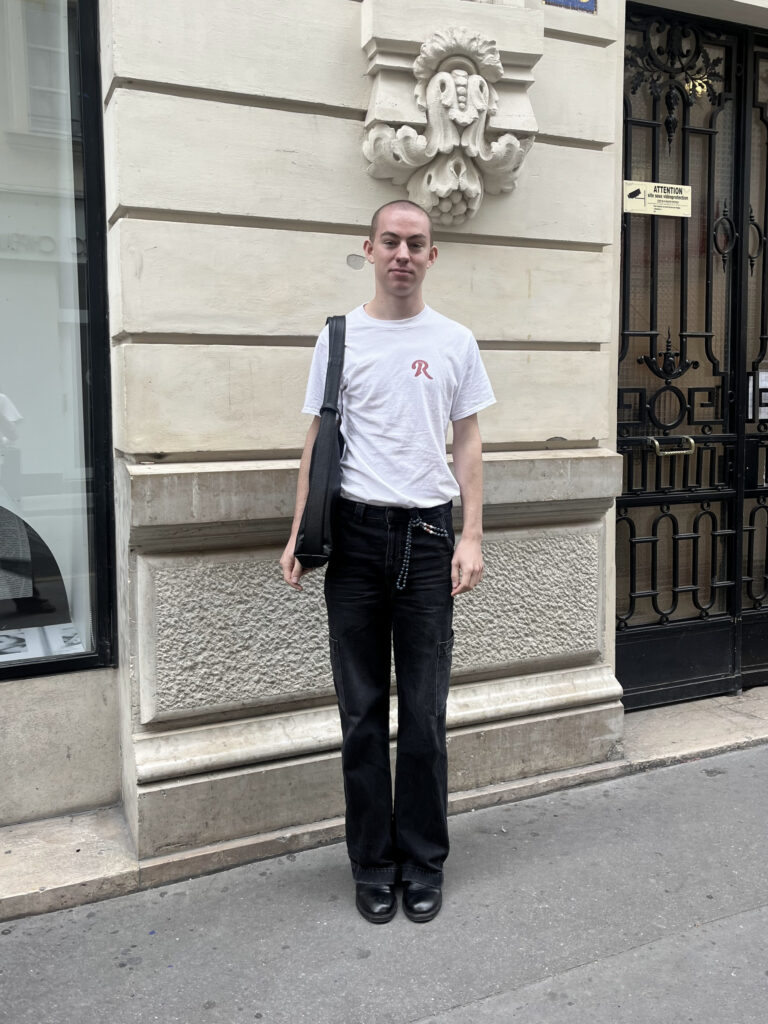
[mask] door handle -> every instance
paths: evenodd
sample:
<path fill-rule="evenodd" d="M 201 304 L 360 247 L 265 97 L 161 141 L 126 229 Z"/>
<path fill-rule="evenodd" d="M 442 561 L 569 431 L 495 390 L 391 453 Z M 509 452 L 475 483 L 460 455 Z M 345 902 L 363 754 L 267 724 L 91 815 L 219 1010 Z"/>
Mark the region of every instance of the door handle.
<path fill-rule="evenodd" d="M 645 439 L 651 449 L 652 447 L 657 457 L 688 456 L 694 452 L 696 445 L 695 440 L 690 436 L 684 436 L 680 439 L 684 442 L 685 447 L 679 448 L 672 448 L 662 449 L 658 441 L 655 437 L 648 437 Z"/>

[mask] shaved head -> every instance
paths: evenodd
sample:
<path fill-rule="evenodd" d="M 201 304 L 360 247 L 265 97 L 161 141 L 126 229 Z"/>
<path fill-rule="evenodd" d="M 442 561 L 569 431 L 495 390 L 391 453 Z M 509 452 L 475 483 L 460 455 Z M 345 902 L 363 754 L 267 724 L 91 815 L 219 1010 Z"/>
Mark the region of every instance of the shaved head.
<path fill-rule="evenodd" d="M 407 209 L 417 211 L 424 215 L 428 226 L 426 233 L 428 236 L 430 247 L 433 243 L 432 232 L 432 221 L 427 212 L 418 204 L 406 199 L 397 199 L 384 204 L 375 211 L 372 218 L 369 231 L 369 239 L 374 242 L 378 225 L 379 217 L 383 210 L 391 208 L 396 208 Z"/>

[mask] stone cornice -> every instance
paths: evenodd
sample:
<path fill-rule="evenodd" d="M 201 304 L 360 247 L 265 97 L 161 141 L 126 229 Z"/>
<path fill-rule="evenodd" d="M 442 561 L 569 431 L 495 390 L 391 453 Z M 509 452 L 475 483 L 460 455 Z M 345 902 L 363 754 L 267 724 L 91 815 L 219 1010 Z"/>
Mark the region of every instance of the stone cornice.
<path fill-rule="evenodd" d="M 274 761 L 287 757 L 299 757 L 340 749 L 341 737 L 337 707 L 325 707 L 269 714 L 243 721 L 239 720 L 159 733 L 141 733 L 134 736 L 138 783 L 144 784 L 185 776 L 230 769 L 244 765 Z M 448 698 L 447 721 L 449 731 L 484 723 L 542 714 L 618 701 L 621 689 L 608 665 L 597 665 L 549 673 L 540 673 L 459 685 L 452 688 Z M 393 699 L 390 717 L 390 734 L 396 736 L 397 706 Z"/>
<path fill-rule="evenodd" d="M 124 494 L 133 540 L 170 528 L 193 527 L 202 537 L 211 530 L 252 531 L 260 522 L 269 532 L 292 517 L 298 468 L 298 459 L 254 461 L 141 464 L 118 465 L 119 490 Z M 547 505 L 556 519 L 558 503 L 591 503 L 597 508 L 606 508 L 621 489 L 621 458 L 606 448 L 549 451 L 495 452 L 484 454 L 485 502 L 490 516 L 496 508 L 514 507 L 522 511 L 528 506 Z"/>

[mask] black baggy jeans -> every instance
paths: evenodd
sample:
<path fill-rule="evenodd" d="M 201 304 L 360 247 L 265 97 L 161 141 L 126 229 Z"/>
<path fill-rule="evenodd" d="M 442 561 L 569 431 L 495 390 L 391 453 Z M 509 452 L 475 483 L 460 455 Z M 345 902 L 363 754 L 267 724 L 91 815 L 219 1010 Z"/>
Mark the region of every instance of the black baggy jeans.
<path fill-rule="evenodd" d="M 346 803 L 346 841 L 355 881 L 393 883 L 398 879 L 441 885 L 443 864 L 448 854 L 446 712 L 453 642 L 450 566 L 455 542 L 449 503 L 424 510 L 373 506 L 341 499 L 337 507 L 333 552 L 325 576 L 331 659 L 343 733 L 342 762 Z M 390 766 L 389 715 L 392 650 L 394 655 L 398 702 L 397 746 L 393 800 Z M 437 527 L 449 536 L 436 535 L 409 521 L 418 518 L 429 528 Z"/>

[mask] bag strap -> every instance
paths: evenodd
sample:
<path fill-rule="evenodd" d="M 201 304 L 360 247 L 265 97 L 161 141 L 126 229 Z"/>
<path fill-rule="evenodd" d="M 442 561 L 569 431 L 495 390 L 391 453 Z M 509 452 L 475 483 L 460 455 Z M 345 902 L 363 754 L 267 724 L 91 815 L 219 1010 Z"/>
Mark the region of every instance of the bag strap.
<path fill-rule="evenodd" d="M 345 316 L 329 316 L 326 322 L 329 328 L 329 354 L 323 403 L 320 412 L 327 410 L 333 411 L 338 417 L 338 398 L 344 359 L 346 320 Z"/>

